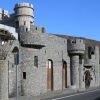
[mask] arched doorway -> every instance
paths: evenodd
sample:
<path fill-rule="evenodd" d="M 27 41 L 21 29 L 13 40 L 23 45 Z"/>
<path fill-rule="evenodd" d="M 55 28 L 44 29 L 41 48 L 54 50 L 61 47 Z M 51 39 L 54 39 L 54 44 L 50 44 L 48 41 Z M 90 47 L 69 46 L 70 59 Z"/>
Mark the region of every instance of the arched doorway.
<path fill-rule="evenodd" d="M 11 58 L 11 59 L 8 60 L 8 96 L 11 97 L 16 96 L 16 90 L 17 92 L 16 86 L 19 87 L 17 85 L 19 84 L 16 84 L 18 79 L 17 80 L 17 75 L 19 75 L 15 72 L 18 72 L 18 67 L 15 67 L 18 65 L 19 61 L 19 48 L 16 46 L 15 46 L 10 54 Z M 15 79 L 16 79 L 16 80 L 15 81 Z"/>
<path fill-rule="evenodd" d="M 63 63 L 62 68 L 62 86 L 63 90 L 65 88 L 67 88 L 67 65 L 66 61 L 61 62 Z"/>
<path fill-rule="evenodd" d="M 90 72 L 91 71 L 87 70 L 84 72 L 85 78 L 85 88 L 89 88 L 90 87 L 92 76 L 91 78 Z"/>
<path fill-rule="evenodd" d="M 47 87 L 48 91 L 53 91 L 53 62 L 50 58 L 48 61 L 47 76 Z"/>

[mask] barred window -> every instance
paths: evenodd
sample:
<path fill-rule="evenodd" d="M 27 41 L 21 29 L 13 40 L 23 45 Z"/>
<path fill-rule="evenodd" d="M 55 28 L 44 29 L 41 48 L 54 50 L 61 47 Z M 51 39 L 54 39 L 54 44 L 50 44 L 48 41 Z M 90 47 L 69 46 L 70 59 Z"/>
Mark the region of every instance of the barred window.
<path fill-rule="evenodd" d="M 34 66 L 38 67 L 38 56 L 34 56 Z"/>

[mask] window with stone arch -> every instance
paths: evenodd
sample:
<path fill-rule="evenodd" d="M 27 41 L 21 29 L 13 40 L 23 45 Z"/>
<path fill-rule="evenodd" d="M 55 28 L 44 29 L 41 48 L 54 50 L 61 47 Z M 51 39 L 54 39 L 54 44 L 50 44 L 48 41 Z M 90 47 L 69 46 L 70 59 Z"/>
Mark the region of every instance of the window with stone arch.
<path fill-rule="evenodd" d="M 17 46 L 13 48 L 15 49 L 12 50 L 12 52 L 14 56 L 14 64 L 18 65 L 19 61 L 19 50 Z"/>

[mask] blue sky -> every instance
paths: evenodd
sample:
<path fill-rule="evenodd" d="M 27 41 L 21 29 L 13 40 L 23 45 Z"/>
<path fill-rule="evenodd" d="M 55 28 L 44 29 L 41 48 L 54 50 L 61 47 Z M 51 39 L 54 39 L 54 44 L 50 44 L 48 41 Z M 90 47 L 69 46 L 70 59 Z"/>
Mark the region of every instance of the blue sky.
<path fill-rule="evenodd" d="M 52 33 L 68 35 L 75 36 L 84 37 L 97 40 L 100 40 L 100 0 L 4 0 L 0 1 L 0 8 L 4 9 L 8 9 L 10 14 L 11 12 L 12 14 L 14 5 L 18 2 L 29 2 L 33 4 L 35 9 L 35 13 L 34 11 L 35 17 L 35 24 L 41 26 L 45 26 L 47 31 L 47 32 Z"/>

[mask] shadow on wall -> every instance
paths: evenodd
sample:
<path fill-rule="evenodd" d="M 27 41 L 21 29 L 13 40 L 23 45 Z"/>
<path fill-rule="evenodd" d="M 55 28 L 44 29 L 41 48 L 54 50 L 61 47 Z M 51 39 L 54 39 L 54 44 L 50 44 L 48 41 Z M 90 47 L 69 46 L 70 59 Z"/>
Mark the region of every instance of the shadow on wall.
<path fill-rule="evenodd" d="M 100 97 L 99 97 L 94 100 L 100 100 Z"/>

